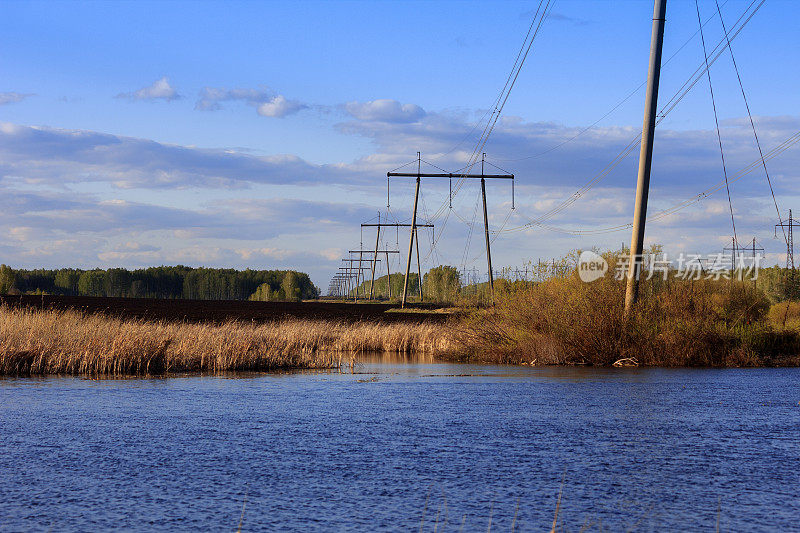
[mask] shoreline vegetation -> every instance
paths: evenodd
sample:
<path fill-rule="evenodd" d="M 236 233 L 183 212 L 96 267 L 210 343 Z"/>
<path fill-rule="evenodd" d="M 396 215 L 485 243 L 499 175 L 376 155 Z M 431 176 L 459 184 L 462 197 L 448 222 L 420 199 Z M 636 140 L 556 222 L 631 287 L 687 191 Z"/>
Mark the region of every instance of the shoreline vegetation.
<path fill-rule="evenodd" d="M 334 369 L 353 365 L 355 355 L 372 352 L 417 353 L 435 354 L 447 349 L 450 342 L 437 324 L 360 322 L 352 323 L 312 320 L 289 320 L 265 323 L 231 322 L 219 324 L 208 324 L 124 319 L 76 311 L 19 309 L 2 306 L 0 310 L 0 375 L 41 375 L 56 374 L 108 376 L 149 375 L 192 372 L 267 371 L 298 369 Z"/>
<path fill-rule="evenodd" d="M 626 318 L 624 314 L 625 281 L 612 274 L 621 270 L 618 262 L 628 251 L 601 253 L 608 267 L 606 275 L 592 282 L 582 282 L 577 270 L 576 251 L 560 261 L 566 268 L 538 283 L 509 282 L 502 280 L 495 284 L 495 305 L 490 308 L 476 308 L 466 314 L 461 328 L 462 360 L 515 364 L 549 365 L 554 364 L 606 366 L 715 367 L 800 366 L 800 302 L 796 301 L 798 279 L 785 269 L 762 269 L 754 280 L 747 271 L 719 271 L 713 276 L 704 271 L 697 279 L 681 277 L 675 269 L 649 276 L 648 260 L 662 251 L 655 245 L 646 256 L 639 299 Z"/>
<path fill-rule="evenodd" d="M 466 315 L 461 325 L 459 341 L 462 345 L 461 360 L 512 364 L 555 365 L 707 367 L 800 366 L 800 302 L 770 303 L 763 293 L 745 281 L 713 281 L 643 283 L 643 296 L 626 318 L 623 313 L 625 285 L 622 281 L 604 279 L 589 285 L 574 277 L 546 282 L 501 295 L 493 308 L 477 309 Z"/>
<path fill-rule="evenodd" d="M 780 268 L 762 270 L 759 279 L 681 279 L 673 272 L 641 281 L 641 298 L 626 318 L 623 314 L 624 282 L 610 274 L 590 283 L 581 281 L 574 262 L 567 257 L 536 282 L 495 280 L 495 305 L 487 306 L 487 284 L 462 287 L 453 267 L 438 267 L 438 277 L 426 275 L 422 284 L 450 309 L 417 308 L 405 315 L 391 311 L 349 320 L 329 316 L 289 317 L 276 314 L 274 320 L 193 321 L 128 317 L 74 310 L 0 305 L 0 375 L 147 375 L 177 373 L 352 368 L 358 354 L 389 353 L 462 362 L 531 365 L 715 367 L 800 366 L 800 292 Z M 615 254 L 604 254 L 610 273 L 616 270 Z"/>

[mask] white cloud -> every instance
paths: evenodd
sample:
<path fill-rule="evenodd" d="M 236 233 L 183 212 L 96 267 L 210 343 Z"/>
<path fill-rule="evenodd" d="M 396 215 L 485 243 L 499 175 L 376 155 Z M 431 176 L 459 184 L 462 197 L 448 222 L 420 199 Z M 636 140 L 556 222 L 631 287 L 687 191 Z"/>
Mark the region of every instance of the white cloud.
<path fill-rule="evenodd" d="M 372 213 L 371 207 L 347 203 L 319 202 L 291 199 L 241 199 L 224 201 L 192 209 L 159 206 L 129 201 L 110 200 L 96 195 L 65 191 L 58 192 L 26 191 L 5 187 L 4 194 L 0 195 L 0 233 L 9 236 L 8 243 L 0 243 L 5 262 L 21 268 L 72 266 L 84 268 L 122 266 L 130 268 L 163 264 L 182 264 L 243 268 L 295 268 L 314 273 L 317 277 L 326 276 L 328 270 L 339 263 L 338 258 L 317 252 L 320 247 L 315 241 L 346 241 L 353 228 Z M 324 220 L 334 221 L 325 225 L 324 237 L 320 237 L 319 229 Z"/>
<path fill-rule="evenodd" d="M 399 123 L 353 120 L 337 125 L 341 132 L 370 138 L 378 148 L 375 152 L 355 161 L 314 165 L 294 155 L 258 156 L 240 152 L 164 144 L 153 141 L 80 130 L 65 130 L 0 123 L 0 179 L 62 187 L 71 183 L 104 182 L 122 188 L 173 189 L 196 188 L 238 189 L 256 184 L 327 185 L 354 185 L 378 187 L 375 176 L 410 161 L 418 150 L 442 168 L 453 169 L 462 168 L 471 154 L 471 124 L 461 116 L 430 112 L 416 123 Z M 527 185 L 558 185 L 575 190 L 599 175 L 595 187 L 634 187 L 637 150 L 633 151 L 607 174 L 601 172 L 638 133 L 631 127 L 598 127 L 582 132 L 582 128 L 510 120 L 498 125 L 486 148 L 489 160 L 517 175 L 518 193 Z M 681 131 L 658 129 L 652 187 L 676 194 L 693 195 L 723 180 L 715 132 L 707 130 Z M 730 179 L 758 158 L 748 122 L 730 120 L 722 129 Z M 800 129 L 799 117 L 755 118 L 765 154 Z M 789 179 L 800 162 L 800 152 L 794 147 L 767 163 L 777 194 L 796 193 L 795 180 Z M 767 193 L 762 171 L 757 170 L 732 184 L 738 198 Z"/>
<path fill-rule="evenodd" d="M 269 102 L 261 103 L 257 108 L 258 115 L 270 117 L 282 118 L 297 112 L 307 107 L 305 105 L 295 101 L 290 101 L 281 95 L 273 97 Z"/>
<path fill-rule="evenodd" d="M 98 259 L 108 264 L 121 264 L 152 263 L 158 262 L 160 258 L 160 247 L 130 241 L 112 247 L 106 251 L 102 251 L 97 254 Z"/>
<path fill-rule="evenodd" d="M 218 266 L 291 267 L 311 272 L 317 284 L 337 268 L 342 252 L 359 246 L 359 226 L 387 201 L 385 172 L 414 158 L 417 148 L 444 169 L 459 169 L 471 153 L 471 123 L 465 114 L 429 112 L 415 121 L 386 121 L 393 113 L 378 113 L 379 106 L 369 106 L 338 126 L 341 131 L 372 140 L 377 150 L 356 161 L 313 165 L 294 155 L 256 156 L 239 151 L 198 149 L 88 131 L 60 130 L 0 123 L 0 231 L 10 237 L 0 250 L 15 266 L 104 265 L 131 266 L 183 262 Z M 489 160 L 516 174 L 516 210 L 510 212 L 510 184 L 496 180 L 488 191 L 491 231 L 498 229 L 509 213 L 506 229 L 518 227 L 559 205 L 607 165 L 638 132 L 629 127 L 594 128 L 578 135 L 583 128 L 523 121 L 511 118 L 498 124 L 487 147 Z M 582 230 L 622 226 L 621 232 L 596 235 L 570 235 L 535 226 L 500 235 L 492 250 L 498 265 L 518 265 L 525 260 L 558 256 L 572 248 L 596 246 L 617 248 L 628 239 L 636 172 L 636 151 L 567 208 L 544 222 L 550 227 Z M 650 202 L 652 214 L 681 202 L 722 179 L 715 131 L 658 129 Z M 662 242 L 667 249 L 701 253 L 719 251 L 719 243 L 731 232 L 725 189 L 677 214 L 648 222 L 648 242 Z M 731 185 L 740 240 L 756 237 L 772 253 L 780 253 L 780 241 L 772 241 L 773 208 L 762 170 L 758 169 Z M 478 187 L 470 182 L 456 198 L 449 224 L 436 220 L 437 252 L 426 262 L 423 255 L 423 269 L 440 263 L 460 265 L 470 232 L 462 220 L 472 220 Z M 757 158 L 748 120 L 728 120 L 722 130 L 730 176 Z M 767 163 L 782 207 L 800 192 L 792 176 L 800 160 L 800 144 Z M 755 117 L 766 153 L 800 128 L 799 117 Z M 238 189 L 265 183 L 297 186 L 292 194 L 302 199 L 302 190 L 331 193 L 324 201 L 258 198 Z M 186 205 L 180 189 L 227 188 L 225 199 L 188 208 L 166 207 L 172 197 L 177 205 Z M 424 182 L 423 218 L 448 202 L 447 180 Z M 100 184 L 80 188 L 106 191 L 98 196 L 69 192 L 74 183 L 89 182 L 157 190 L 159 205 L 150 205 L 140 191 L 109 190 Z M 408 219 L 412 184 L 398 180 L 391 187 L 392 213 L 400 219 Z M 469 259 L 479 258 L 468 266 L 481 266 L 482 255 L 473 233 Z M 340 188 L 358 185 L 358 204 L 351 204 Z M 408 241 L 401 231 L 383 235 L 393 247 Z M 224 101 L 224 92 L 209 95 L 209 104 Z M 245 91 L 233 96 L 260 98 L 260 94 Z M 419 243 L 428 247 L 428 234 Z"/>
<path fill-rule="evenodd" d="M 325 223 L 327 232 L 346 229 L 368 217 L 372 212 L 371 207 L 349 203 L 323 202 L 292 199 L 254 199 L 242 198 L 216 202 L 199 209 L 189 209 L 161 206 L 138 202 L 103 199 L 95 196 L 70 192 L 35 192 L 6 187 L 0 198 L 0 225 L 4 234 L 17 241 L 34 240 L 45 232 L 82 232 L 105 236 L 124 235 L 129 236 L 110 251 L 121 253 L 146 252 L 158 251 L 152 244 L 135 237 L 138 233 L 155 231 L 170 232 L 182 240 L 214 238 L 254 241 L 307 233 Z M 278 255 L 278 248 L 251 248 L 264 254 Z"/>
<path fill-rule="evenodd" d="M 258 89 L 251 89 L 239 88 L 231 89 L 206 87 L 201 91 L 199 100 L 196 102 L 195 109 L 201 110 L 212 111 L 221 109 L 220 102 L 231 101 L 244 101 L 249 104 L 253 105 L 257 105 L 268 100 L 272 95 L 266 88 Z"/>
<path fill-rule="evenodd" d="M 388 99 L 378 99 L 367 102 L 350 102 L 344 105 L 344 108 L 347 113 L 358 120 L 376 122 L 399 123 L 408 123 L 415 122 L 426 116 L 426 112 L 419 106 L 415 104 L 402 104 L 396 100 Z"/>
<path fill-rule="evenodd" d="M 336 261 L 343 257 L 344 250 L 340 248 L 328 248 L 319 251 L 319 254 L 324 258 L 330 261 Z"/>
<path fill-rule="evenodd" d="M 29 183 L 60 185 L 83 182 L 106 182 L 120 188 L 145 188 L 160 189 L 183 188 L 242 188 L 254 183 L 293 184 L 316 183 L 352 183 L 368 181 L 368 175 L 355 169 L 340 168 L 336 165 L 313 165 L 294 155 L 257 156 L 223 150 L 214 150 L 164 144 L 148 140 L 80 130 L 65 130 L 0 123 L 0 179 L 19 179 Z"/>
<path fill-rule="evenodd" d="M 296 254 L 296 251 L 278 248 L 267 247 L 265 248 L 244 248 L 236 249 L 235 253 L 244 260 L 259 259 L 278 259 L 283 260 Z"/>
<path fill-rule="evenodd" d="M 0 105 L 4 105 L 12 103 L 16 103 L 34 95 L 31 93 L 3 92 L 0 92 Z"/>
<path fill-rule="evenodd" d="M 282 95 L 276 94 L 264 87 L 257 89 L 236 88 L 232 89 L 205 87 L 201 92 L 200 97 L 195 106 L 197 110 L 213 111 L 221 109 L 221 103 L 231 101 L 241 101 L 256 108 L 258 114 L 265 117 L 284 118 L 309 107 L 298 101 L 288 99 Z"/>
<path fill-rule="evenodd" d="M 122 93 L 116 96 L 119 98 L 125 98 L 133 100 L 150 101 L 160 100 L 171 101 L 181 98 L 173 86 L 171 86 L 167 77 L 163 77 L 149 86 L 142 88 L 130 93 Z"/>

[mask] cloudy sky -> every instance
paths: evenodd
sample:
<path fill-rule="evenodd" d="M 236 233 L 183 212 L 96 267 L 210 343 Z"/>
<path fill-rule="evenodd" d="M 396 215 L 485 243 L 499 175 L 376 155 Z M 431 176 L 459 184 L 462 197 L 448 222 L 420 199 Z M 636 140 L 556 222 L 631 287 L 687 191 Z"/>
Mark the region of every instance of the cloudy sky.
<path fill-rule="evenodd" d="M 412 181 L 392 181 L 387 212 L 387 171 L 416 159 L 416 151 L 436 166 L 455 171 L 468 162 L 490 110 L 509 74 L 538 2 L 106 2 L 5 2 L 0 29 L 0 261 L 18 268 L 177 265 L 297 269 L 307 271 L 323 289 L 347 250 L 374 246 L 375 230 L 360 232 L 360 224 L 378 216 L 405 221 L 411 213 Z M 617 248 L 630 238 L 638 149 L 605 171 L 640 132 L 653 2 L 556 0 L 485 148 L 487 161 L 517 175 L 513 211 L 510 184 L 502 180 L 487 184 L 495 266 L 515 266 L 586 247 Z M 704 76 L 661 121 L 656 138 L 647 242 L 661 242 L 669 252 L 716 253 L 731 239 L 732 227 L 708 83 Z M 779 148 L 800 130 L 797 5 L 791 1 L 767 0 L 733 40 L 733 49 L 764 153 L 773 153 L 766 163 L 783 217 L 799 195 L 800 147 Z M 773 262 L 781 260 L 786 247 L 773 237 L 777 214 L 758 154 L 730 55 L 726 50 L 710 68 L 739 242 L 759 240 Z M 477 182 L 460 188 L 450 210 L 447 180 L 423 182 L 420 217 L 437 225 L 435 233 L 420 232 L 424 269 L 442 264 L 484 268 Z M 668 7 L 660 104 L 662 108 L 705 61 L 694 2 L 672 0 Z M 708 51 L 724 39 L 714 0 L 699 0 Z M 727 28 L 760 1 L 719 0 Z M 407 246 L 408 234 L 389 232 L 383 246 Z M 715 191 L 674 214 L 661 213 L 710 189 Z"/>

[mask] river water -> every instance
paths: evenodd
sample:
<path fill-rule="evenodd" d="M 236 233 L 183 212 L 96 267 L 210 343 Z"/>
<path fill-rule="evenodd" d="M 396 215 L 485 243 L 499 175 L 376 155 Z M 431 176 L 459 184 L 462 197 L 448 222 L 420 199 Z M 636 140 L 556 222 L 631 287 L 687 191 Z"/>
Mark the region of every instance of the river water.
<path fill-rule="evenodd" d="M 614 369 L 484 366 L 373 358 L 349 373 L 315 372 L 156 379 L 93 380 L 82 378 L 0 379 L 0 531 L 187 530 L 235 531 L 241 519 L 243 531 L 409 531 L 487 531 L 550 531 L 561 491 L 558 521 L 567 530 L 715 530 L 755 531 L 800 529 L 800 369 Z"/>

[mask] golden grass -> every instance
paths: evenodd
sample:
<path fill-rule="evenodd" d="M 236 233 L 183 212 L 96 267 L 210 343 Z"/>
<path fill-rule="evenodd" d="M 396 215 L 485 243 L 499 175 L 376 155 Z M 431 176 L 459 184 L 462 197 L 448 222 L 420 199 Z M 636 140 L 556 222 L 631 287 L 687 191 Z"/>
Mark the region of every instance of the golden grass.
<path fill-rule="evenodd" d="M 249 371 L 303 368 L 334 368 L 350 363 L 355 354 L 371 352 L 417 353 L 434 354 L 451 349 L 451 340 L 444 326 L 435 324 L 360 323 L 350 324 L 326 321 L 296 320 L 262 324 L 231 322 L 220 325 L 160 322 L 114 318 L 71 311 L 47 311 L 15 309 L 3 305 L 0 309 L 0 375 L 34 374 L 143 375 L 170 372 L 200 372 Z"/>
<path fill-rule="evenodd" d="M 780 309 L 771 311 L 765 294 L 747 282 L 662 280 L 643 283 L 641 300 L 626 319 L 623 315 L 624 283 L 607 278 L 588 284 L 571 275 L 553 279 L 512 292 L 498 294 L 495 308 L 473 310 L 466 318 L 460 330 L 462 360 L 525 364 L 576 364 L 611 365 L 619 361 L 650 366 L 741 366 L 796 365 L 800 364 L 800 328 L 776 327 L 777 317 L 788 313 Z M 788 308 L 789 324 L 800 323 L 800 304 L 792 304 Z"/>
<path fill-rule="evenodd" d="M 795 330 L 800 330 L 800 301 L 785 301 L 774 304 L 769 311 L 768 317 L 771 324 L 775 327 L 780 329 Z"/>

